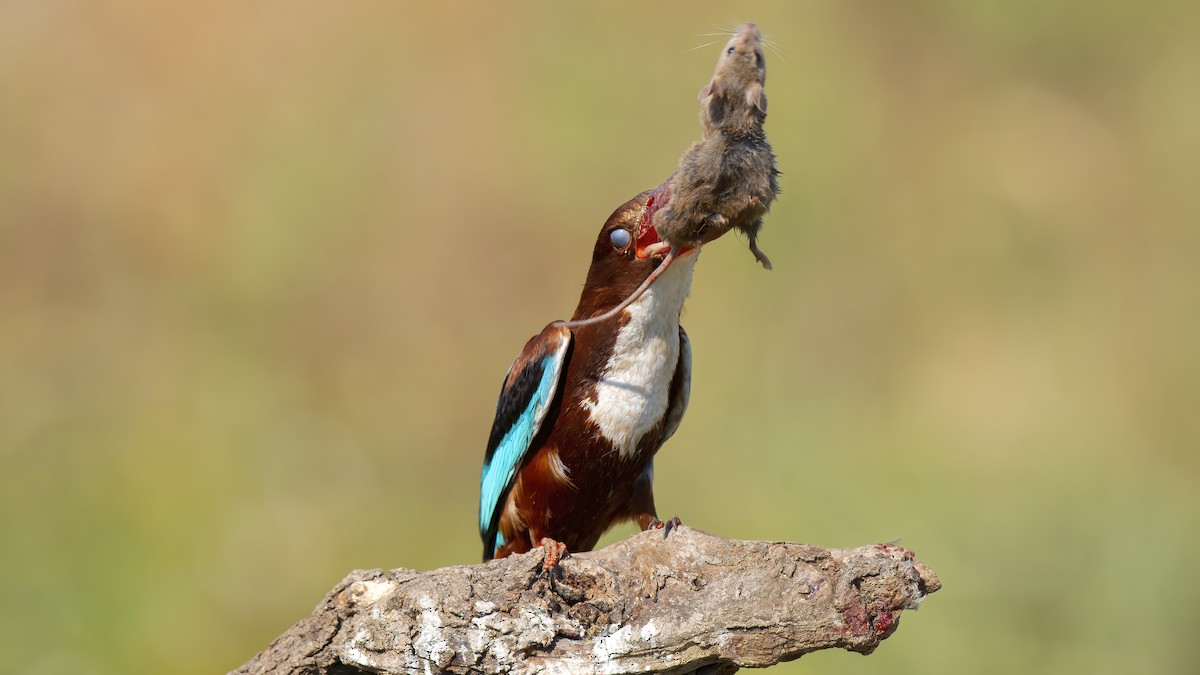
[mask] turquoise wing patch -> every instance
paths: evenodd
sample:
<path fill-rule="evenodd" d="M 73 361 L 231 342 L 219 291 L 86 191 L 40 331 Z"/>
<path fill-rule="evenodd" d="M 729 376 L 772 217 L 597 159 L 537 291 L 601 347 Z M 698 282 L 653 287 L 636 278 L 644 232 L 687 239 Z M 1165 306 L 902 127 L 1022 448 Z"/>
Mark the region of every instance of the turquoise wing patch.
<path fill-rule="evenodd" d="M 554 400 L 561 379 L 570 333 L 563 329 L 557 345 L 547 345 L 543 339 L 533 342 L 525 348 L 549 347 L 540 358 L 531 359 L 519 373 L 506 375 L 506 385 L 502 391 L 497 406 L 496 414 L 481 474 L 479 516 L 480 533 L 484 543 L 484 558 L 488 560 L 505 541 L 498 531 L 499 518 L 507 494 L 539 431 Z"/>

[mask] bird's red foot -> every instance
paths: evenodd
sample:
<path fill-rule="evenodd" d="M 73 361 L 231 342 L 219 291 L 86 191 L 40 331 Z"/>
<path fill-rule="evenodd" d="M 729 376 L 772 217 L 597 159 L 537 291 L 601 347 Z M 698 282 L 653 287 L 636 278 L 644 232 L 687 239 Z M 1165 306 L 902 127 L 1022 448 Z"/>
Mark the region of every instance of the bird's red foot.
<path fill-rule="evenodd" d="M 675 515 L 665 521 L 661 521 L 656 518 L 652 519 L 648 524 L 646 529 L 662 529 L 664 532 L 664 540 L 668 536 L 671 530 L 678 527 L 682 524 L 678 516 Z"/>
<path fill-rule="evenodd" d="M 546 537 L 541 540 L 540 545 L 544 550 L 543 573 L 552 574 L 557 569 L 560 561 L 570 555 L 565 544 Z"/>

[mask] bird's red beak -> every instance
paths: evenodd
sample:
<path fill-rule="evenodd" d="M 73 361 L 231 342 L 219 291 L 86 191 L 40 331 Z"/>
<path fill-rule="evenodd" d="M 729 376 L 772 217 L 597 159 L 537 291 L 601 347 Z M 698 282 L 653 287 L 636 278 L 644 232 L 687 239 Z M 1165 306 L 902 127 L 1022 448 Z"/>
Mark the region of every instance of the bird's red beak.
<path fill-rule="evenodd" d="M 643 223 L 636 240 L 635 251 L 637 258 L 642 259 L 656 257 L 663 257 L 670 249 L 670 245 L 662 241 L 656 230 L 647 218 Z"/>
<path fill-rule="evenodd" d="M 670 251 L 671 245 L 662 241 L 657 231 L 652 224 L 654 214 L 669 202 L 670 196 L 669 188 L 664 184 L 652 191 L 647 201 L 645 214 L 635 244 L 635 253 L 638 259 L 653 258 L 663 258 Z M 680 256 L 696 247 L 688 246 L 681 248 L 677 255 Z"/>

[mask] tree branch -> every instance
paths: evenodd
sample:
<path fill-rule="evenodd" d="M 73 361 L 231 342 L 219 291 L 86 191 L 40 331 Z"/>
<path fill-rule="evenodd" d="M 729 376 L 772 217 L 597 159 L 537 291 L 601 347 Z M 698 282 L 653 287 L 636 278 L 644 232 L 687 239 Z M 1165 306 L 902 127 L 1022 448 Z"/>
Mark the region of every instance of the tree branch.
<path fill-rule="evenodd" d="M 924 596 L 941 588 L 937 577 L 907 550 L 884 544 L 848 549 L 827 549 L 800 544 L 728 540 L 682 526 L 666 536 L 654 529 L 595 552 L 574 555 L 561 562 L 561 577 L 552 583 L 541 571 L 541 550 L 485 564 L 450 567 L 423 573 L 405 569 L 354 571 L 328 594 L 317 608 L 235 672 L 241 674 L 291 673 L 324 674 L 434 672 L 731 673 L 741 667 L 765 667 L 826 647 L 869 653 L 896 629 L 901 610 L 915 609 Z"/>

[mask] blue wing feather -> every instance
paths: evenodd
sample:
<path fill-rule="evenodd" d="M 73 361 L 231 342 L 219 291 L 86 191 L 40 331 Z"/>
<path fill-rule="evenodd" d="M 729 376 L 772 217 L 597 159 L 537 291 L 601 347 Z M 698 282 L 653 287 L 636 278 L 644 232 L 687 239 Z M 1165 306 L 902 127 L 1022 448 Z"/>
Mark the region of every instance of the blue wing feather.
<path fill-rule="evenodd" d="M 545 411 L 556 389 L 557 373 L 554 356 L 546 356 L 540 363 L 541 376 L 536 388 L 516 420 L 506 431 L 499 443 L 490 462 L 484 466 L 481 483 L 480 528 L 486 530 L 501 496 L 505 492 L 529 448 L 532 440 L 539 429 Z"/>
<path fill-rule="evenodd" d="M 556 396 L 562 376 L 571 336 L 568 329 L 551 325 L 529 342 L 508 373 L 497 406 L 496 415 L 481 474 L 480 493 L 479 528 L 484 544 L 484 558 L 489 560 L 505 541 L 498 531 L 499 519 L 507 494 L 537 435 Z"/>

